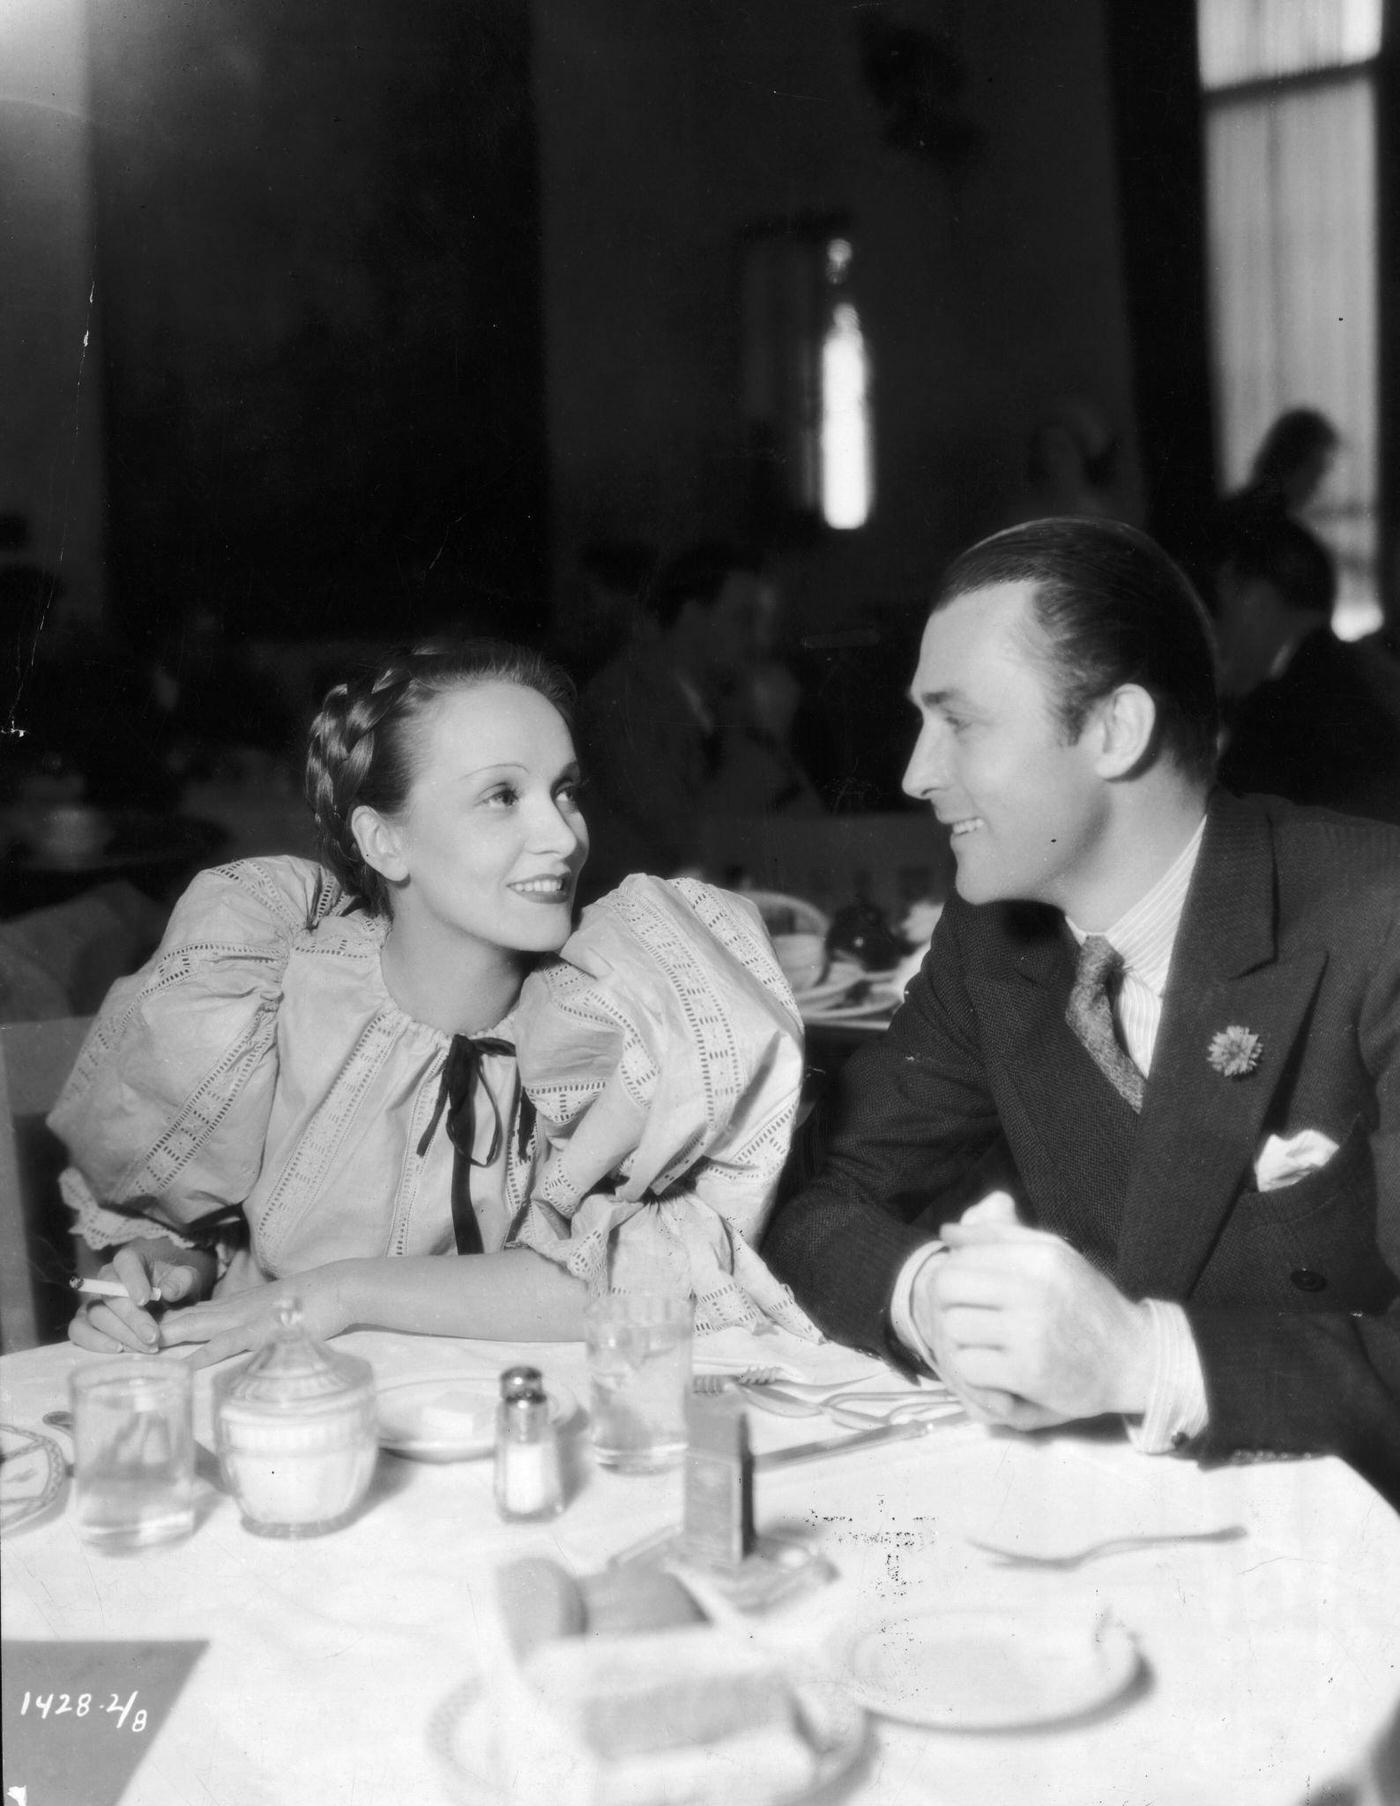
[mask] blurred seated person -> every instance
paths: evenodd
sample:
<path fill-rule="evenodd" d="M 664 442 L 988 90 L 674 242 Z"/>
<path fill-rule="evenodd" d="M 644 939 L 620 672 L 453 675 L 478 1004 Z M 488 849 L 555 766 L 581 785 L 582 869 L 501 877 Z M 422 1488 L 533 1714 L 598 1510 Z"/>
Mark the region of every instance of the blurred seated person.
<path fill-rule="evenodd" d="M 1227 507 L 1264 505 L 1294 516 L 1302 513 L 1314 499 L 1330 469 L 1340 442 L 1340 435 L 1330 420 L 1315 408 L 1299 407 L 1284 411 L 1270 426 L 1255 454 L 1248 483 L 1229 500 Z"/>
<path fill-rule="evenodd" d="M 610 660 L 622 652 L 636 630 L 640 600 L 656 572 L 659 557 L 654 548 L 638 541 L 594 540 L 579 547 L 560 599 L 551 651 L 579 685 L 585 684 Z"/>
<path fill-rule="evenodd" d="M 1016 517 L 1017 521 L 1047 518 L 1122 518 L 1122 506 L 1117 490 L 1120 445 L 1117 435 L 1097 405 L 1081 397 L 1067 397 L 1055 405 L 1032 429 L 1027 448 L 1026 493 Z"/>
<path fill-rule="evenodd" d="M 166 638 L 156 658 L 153 676 L 156 694 L 167 715 L 168 763 L 180 781 L 229 780 L 257 783 L 293 772 L 298 722 L 272 671 L 260 667 L 245 646 L 229 636 L 217 611 L 202 602 L 192 607 Z"/>
<path fill-rule="evenodd" d="M 607 888 L 630 870 L 671 875 L 697 865 L 701 850 L 701 817 L 711 807 L 733 807 L 744 780 L 741 766 L 724 779 L 724 767 L 743 757 L 762 769 L 767 795 L 751 797 L 749 811 L 786 796 L 794 774 L 772 757 L 777 735 L 788 727 L 786 698 L 750 688 L 751 674 L 770 654 L 777 598 L 755 561 L 729 544 L 697 544 L 666 563 L 644 595 L 637 635 L 584 689 L 580 708 L 580 751 L 589 783 L 594 856 L 588 895 Z"/>
<path fill-rule="evenodd" d="M 197 1344 L 196 1366 L 260 1345 L 293 1297 L 318 1337 L 360 1326 L 507 1340 L 577 1338 L 590 1291 L 660 1288 L 695 1298 L 697 1330 L 775 1321 L 812 1333 L 753 1251 L 785 1155 L 802 1083 L 801 1035 L 777 964 L 753 905 L 704 885 L 633 877 L 573 926 L 575 885 L 589 848 L 571 726 L 572 686 L 560 669 L 518 646 L 475 641 L 405 652 L 331 689 L 312 729 L 305 776 L 321 857 L 257 857 L 204 872 L 181 898 L 148 965 L 113 986 L 49 1121 L 70 1154 L 60 1187 L 89 1246 L 113 1251 L 107 1271 L 127 1295 L 89 1298 L 69 1328 L 79 1346 L 105 1352 Z M 724 1085 L 712 1075 L 713 1022 L 723 1021 Z"/>
<path fill-rule="evenodd" d="M 1400 822 L 1400 681 L 1377 653 L 1338 639 L 1330 625 L 1337 586 L 1332 557 L 1309 531 L 1271 503 L 1230 509 L 1216 539 L 1217 630 L 1224 726 L 1219 778 L 1238 794 L 1262 792 L 1377 819 Z"/>

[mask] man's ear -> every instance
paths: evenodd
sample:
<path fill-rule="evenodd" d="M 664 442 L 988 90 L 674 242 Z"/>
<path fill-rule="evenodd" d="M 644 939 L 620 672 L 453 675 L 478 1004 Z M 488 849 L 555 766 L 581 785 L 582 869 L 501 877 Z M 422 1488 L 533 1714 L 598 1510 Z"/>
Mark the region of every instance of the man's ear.
<path fill-rule="evenodd" d="M 400 832 L 394 823 L 367 804 L 355 807 L 350 818 L 349 826 L 361 854 L 366 863 L 391 883 L 401 881 L 407 877 L 407 866 L 403 855 Z"/>
<path fill-rule="evenodd" d="M 1141 685 L 1130 683 L 1120 685 L 1096 706 L 1098 745 L 1094 767 L 1101 777 L 1112 779 L 1128 776 L 1144 762 L 1151 748 L 1157 723 L 1157 711 L 1154 699 Z"/>

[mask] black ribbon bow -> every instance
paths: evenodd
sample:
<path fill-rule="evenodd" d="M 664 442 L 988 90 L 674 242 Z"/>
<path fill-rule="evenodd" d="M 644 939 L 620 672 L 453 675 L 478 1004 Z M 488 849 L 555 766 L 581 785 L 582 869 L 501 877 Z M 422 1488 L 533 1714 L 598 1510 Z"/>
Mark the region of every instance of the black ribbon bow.
<path fill-rule="evenodd" d="M 480 1253 L 484 1249 L 471 1195 L 471 1166 L 490 1166 L 499 1156 L 506 1129 L 496 1100 L 489 1087 L 482 1086 L 495 1118 L 490 1146 L 483 1160 L 475 1161 L 475 1097 L 482 1056 L 490 1054 L 515 1057 L 514 1044 L 495 1037 L 473 1037 L 454 1034 L 442 1072 L 440 1088 L 433 1115 L 416 1149 L 422 1158 L 440 1121 L 446 1113 L 445 1127 L 454 1149 L 451 1202 L 455 1241 L 458 1254 Z M 534 1108 L 522 1088 L 519 1107 L 519 1150 L 523 1158 L 534 1130 Z"/>

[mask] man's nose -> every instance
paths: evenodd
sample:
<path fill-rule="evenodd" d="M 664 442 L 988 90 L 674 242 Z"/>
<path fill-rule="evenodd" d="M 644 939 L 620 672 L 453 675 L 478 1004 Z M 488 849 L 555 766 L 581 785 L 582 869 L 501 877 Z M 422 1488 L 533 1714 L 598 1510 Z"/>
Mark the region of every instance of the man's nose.
<path fill-rule="evenodd" d="M 920 733 L 902 779 L 902 787 L 905 793 L 916 800 L 928 800 L 946 785 L 947 775 L 942 738 L 932 727 L 925 727 Z"/>

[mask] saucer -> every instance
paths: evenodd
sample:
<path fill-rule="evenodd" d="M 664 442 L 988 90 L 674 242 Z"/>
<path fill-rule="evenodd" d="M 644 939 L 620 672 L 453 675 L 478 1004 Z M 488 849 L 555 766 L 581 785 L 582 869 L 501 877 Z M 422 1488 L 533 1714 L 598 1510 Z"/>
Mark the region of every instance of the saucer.
<path fill-rule="evenodd" d="M 447 1462 L 484 1457 L 494 1450 L 496 1411 L 500 1396 L 499 1381 L 494 1377 L 466 1375 L 440 1376 L 381 1386 L 376 1396 L 380 1446 L 403 1457 L 432 1462 Z M 557 1426 L 574 1416 L 580 1407 L 573 1393 L 556 1381 L 545 1380 L 551 1421 Z"/>

